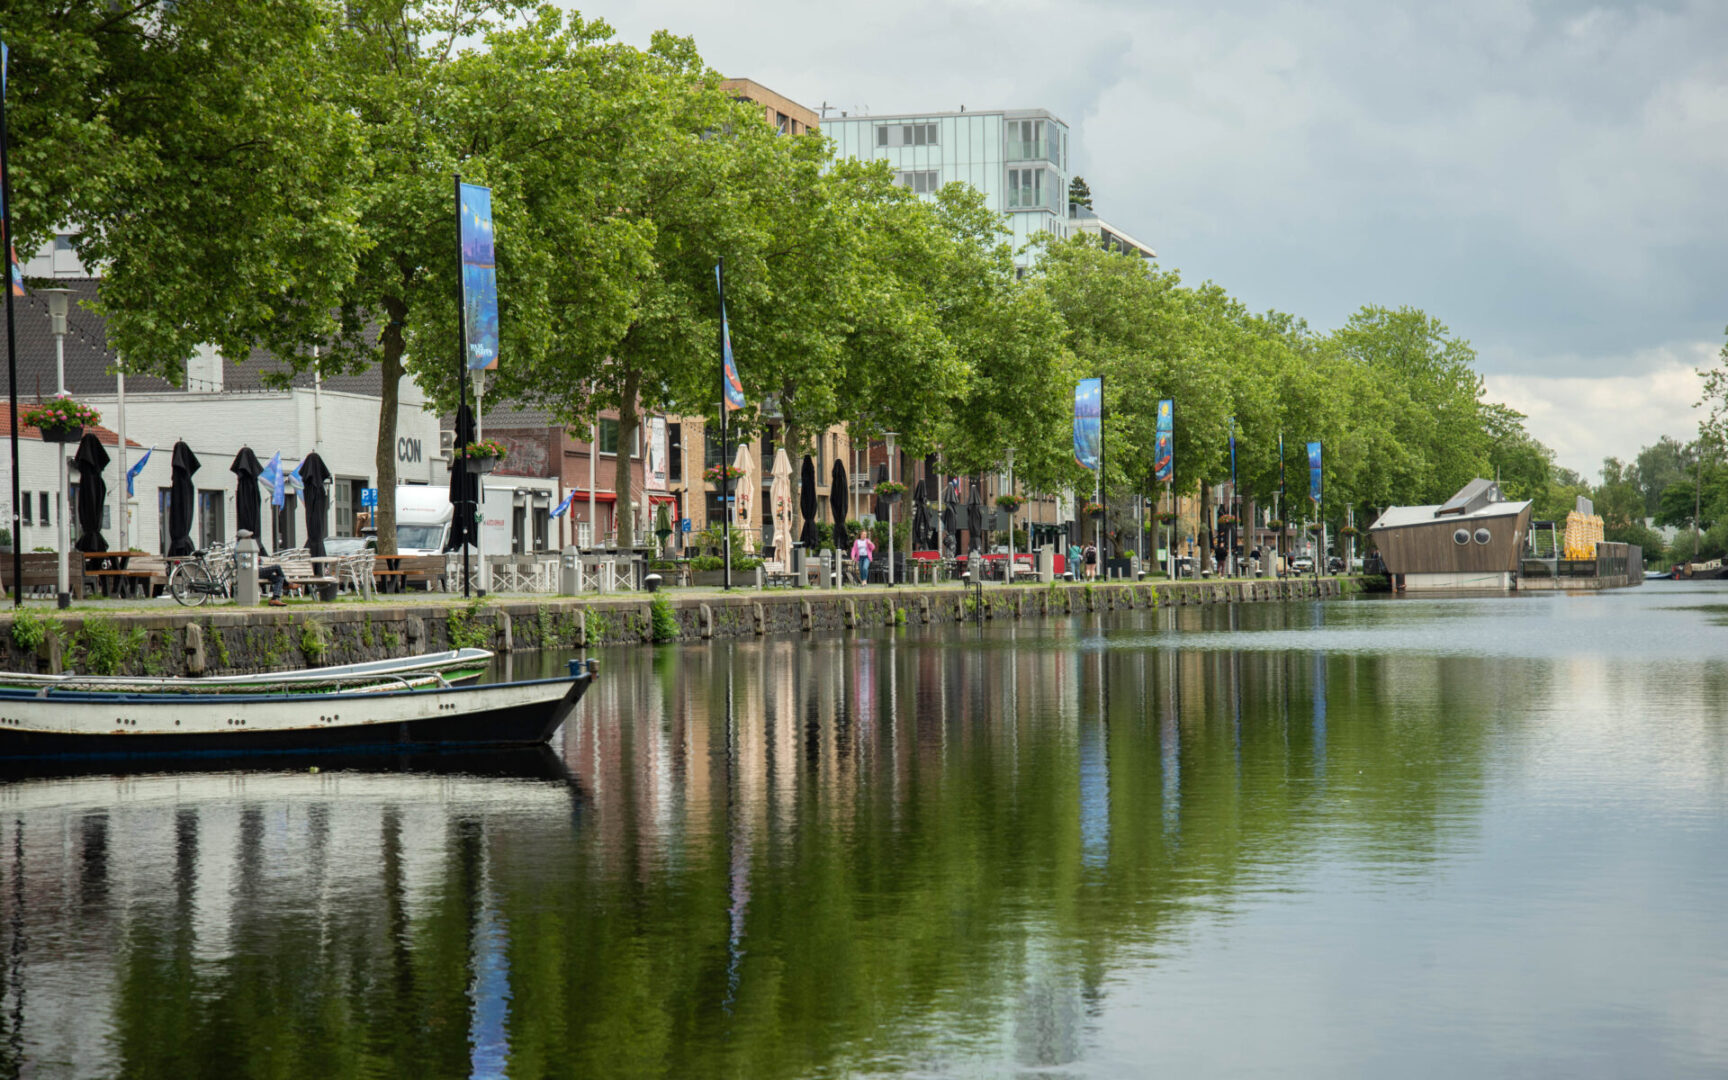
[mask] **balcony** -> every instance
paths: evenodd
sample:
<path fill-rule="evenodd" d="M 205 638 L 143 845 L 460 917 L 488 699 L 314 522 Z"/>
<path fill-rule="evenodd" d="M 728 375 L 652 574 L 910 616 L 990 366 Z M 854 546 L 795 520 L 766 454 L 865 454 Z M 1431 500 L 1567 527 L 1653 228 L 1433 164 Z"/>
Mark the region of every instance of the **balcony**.
<path fill-rule="evenodd" d="M 1010 138 L 1005 146 L 1006 160 L 1011 161 L 1048 160 L 1048 143 L 1044 140 L 1024 141 Z"/>

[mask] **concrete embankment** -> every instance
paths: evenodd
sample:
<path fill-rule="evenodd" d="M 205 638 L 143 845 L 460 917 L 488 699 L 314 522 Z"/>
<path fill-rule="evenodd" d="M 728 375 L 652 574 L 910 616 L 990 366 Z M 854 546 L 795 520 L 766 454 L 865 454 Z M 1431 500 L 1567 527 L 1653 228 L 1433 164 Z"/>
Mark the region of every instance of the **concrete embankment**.
<path fill-rule="evenodd" d="M 875 626 L 1057 617 L 1093 612 L 1331 597 L 1364 590 L 1370 584 L 1359 578 L 1294 578 L 1278 580 L 1063 584 L 965 589 L 957 586 L 769 591 L 670 590 L 658 606 L 647 594 L 486 600 L 470 603 L 436 594 L 413 600 L 300 604 L 284 608 L 151 609 L 146 611 L 39 613 L 21 619 L 0 616 L 0 644 L 5 650 L 6 670 L 171 676 L 255 673 L 405 656 L 466 645 L 504 651 L 794 634 Z"/>

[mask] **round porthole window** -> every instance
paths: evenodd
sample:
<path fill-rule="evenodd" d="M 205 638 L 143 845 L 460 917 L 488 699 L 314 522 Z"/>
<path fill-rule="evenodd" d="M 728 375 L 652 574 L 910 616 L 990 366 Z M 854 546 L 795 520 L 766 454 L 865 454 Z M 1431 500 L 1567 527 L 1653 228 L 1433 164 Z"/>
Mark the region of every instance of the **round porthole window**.
<path fill-rule="evenodd" d="M 1470 539 L 1470 534 L 1468 530 L 1461 528 L 1456 530 L 1453 536 L 1454 542 L 1459 545 L 1465 545 L 1469 543 Z"/>
<path fill-rule="evenodd" d="M 1492 538 L 1490 531 L 1486 528 L 1478 528 L 1474 534 L 1474 538 L 1477 544 L 1482 545 L 1488 544 Z"/>

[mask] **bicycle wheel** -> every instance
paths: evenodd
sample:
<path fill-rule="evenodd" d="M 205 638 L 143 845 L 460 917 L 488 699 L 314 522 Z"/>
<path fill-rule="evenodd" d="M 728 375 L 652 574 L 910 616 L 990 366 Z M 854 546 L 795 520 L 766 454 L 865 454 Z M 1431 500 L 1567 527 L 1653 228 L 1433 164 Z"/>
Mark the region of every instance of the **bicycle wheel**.
<path fill-rule="evenodd" d="M 209 571 L 203 564 L 195 562 L 182 562 L 176 566 L 170 575 L 168 584 L 170 593 L 177 602 L 185 606 L 200 606 L 211 592 L 211 581 Z"/>

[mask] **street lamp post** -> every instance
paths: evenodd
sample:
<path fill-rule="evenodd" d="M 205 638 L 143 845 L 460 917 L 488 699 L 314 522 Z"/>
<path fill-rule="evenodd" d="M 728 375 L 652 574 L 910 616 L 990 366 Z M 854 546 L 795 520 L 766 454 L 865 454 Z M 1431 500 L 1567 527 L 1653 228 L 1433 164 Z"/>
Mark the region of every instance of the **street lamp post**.
<path fill-rule="evenodd" d="M 896 584 L 894 556 L 894 501 L 887 500 L 888 520 L 888 547 L 887 578 L 890 586 Z M 885 441 L 888 463 L 889 479 L 892 483 L 895 478 L 895 452 L 897 432 L 885 432 Z"/>
<path fill-rule="evenodd" d="M 59 607 L 64 608 L 70 606 L 67 511 L 70 501 L 68 497 L 68 470 L 65 444 L 57 444 L 58 487 L 56 496 L 58 564 L 57 569 L 57 599 Z M 70 289 L 54 288 L 39 291 L 47 299 L 52 333 L 55 339 L 57 396 L 67 397 L 64 363 L 64 340 L 67 330 Z"/>

